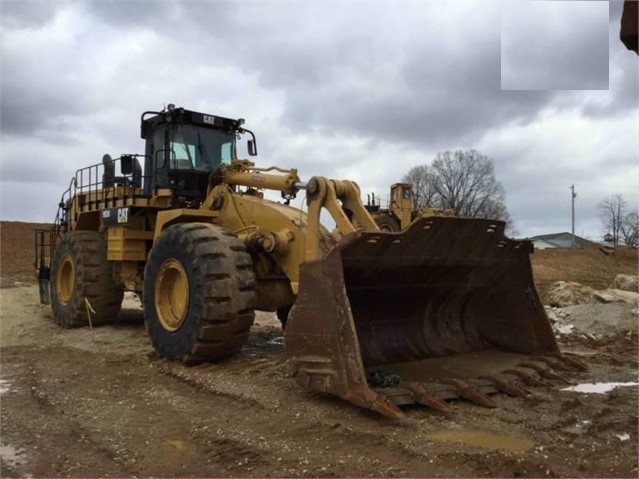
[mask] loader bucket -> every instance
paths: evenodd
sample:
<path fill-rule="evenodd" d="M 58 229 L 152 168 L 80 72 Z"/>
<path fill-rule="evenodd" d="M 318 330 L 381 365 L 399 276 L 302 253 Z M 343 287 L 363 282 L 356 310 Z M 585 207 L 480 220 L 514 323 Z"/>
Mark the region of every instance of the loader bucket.
<path fill-rule="evenodd" d="M 402 233 L 359 232 L 346 236 L 319 260 L 300 264 L 300 292 L 288 318 L 285 336 L 287 363 L 291 374 L 306 389 L 330 393 L 393 418 L 404 417 L 398 405 L 418 403 L 446 412 L 450 409 L 446 399 L 464 398 L 489 408 L 495 405 L 489 394 L 500 391 L 515 395 L 525 394 L 525 384 L 547 384 L 553 373 L 552 368 L 578 370 L 580 364 L 570 366 L 560 353 L 549 321 L 534 285 L 529 256 L 533 245 L 528 241 L 516 241 L 504 237 L 504 223 L 492 220 L 445 217 L 419 218 Z"/>

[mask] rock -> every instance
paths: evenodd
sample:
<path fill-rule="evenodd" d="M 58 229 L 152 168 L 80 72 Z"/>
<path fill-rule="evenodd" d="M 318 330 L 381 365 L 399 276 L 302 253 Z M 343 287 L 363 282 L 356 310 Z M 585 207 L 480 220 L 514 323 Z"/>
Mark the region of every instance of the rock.
<path fill-rule="evenodd" d="M 608 304 L 621 302 L 639 306 L 639 293 L 634 291 L 625 290 L 612 288 L 599 291 L 579 283 L 559 281 L 553 284 L 546 297 L 546 302 L 552 307 L 564 308 L 570 306 L 581 304 L 590 304 L 599 303 Z M 562 318 L 551 308 L 546 308 L 546 311 L 550 318 L 552 310 L 557 321 Z M 622 277 L 633 278 L 629 275 L 617 275 L 616 279 Z"/>
<path fill-rule="evenodd" d="M 598 291 L 593 291 L 592 296 L 598 301 L 605 304 L 615 302 L 617 302 L 622 301 L 621 300 L 612 295 L 608 294 Z"/>
<path fill-rule="evenodd" d="M 546 297 L 546 301 L 550 306 L 559 307 L 565 307 L 580 304 L 594 303 L 596 301 L 592 296 L 594 290 L 590 287 L 579 284 L 581 283 L 560 281 L 553 284 Z"/>
<path fill-rule="evenodd" d="M 390 374 L 385 372 L 381 370 L 376 370 L 369 373 L 367 377 L 367 381 L 371 386 L 384 388 L 387 387 L 395 387 L 399 385 L 400 381 L 400 377 L 395 374 Z"/>
<path fill-rule="evenodd" d="M 602 291 L 597 291 L 593 292 L 593 297 L 600 301 L 604 303 L 619 302 L 623 302 L 629 304 L 633 304 L 639 306 L 639 293 L 636 292 L 618 289 L 609 289 Z M 603 299 L 600 299 L 596 296 L 599 296 Z"/>
<path fill-rule="evenodd" d="M 626 291 L 635 292 L 639 292 L 639 275 L 634 275 L 618 274 L 614 279 L 609 289 L 616 289 Z"/>
<path fill-rule="evenodd" d="M 630 330 L 636 332 L 638 327 L 637 320 L 631 313 L 631 306 L 623 302 L 615 302 L 606 304 L 600 303 L 575 305 L 564 308 L 562 311 L 567 314 L 567 320 L 562 324 L 555 325 L 555 331 L 558 326 L 574 325 L 571 333 L 590 335 L 590 334 L 602 337 L 613 335 L 619 332 Z"/>
<path fill-rule="evenodd" d="M 572 324 L 568 324 L 563 326 L 559 325 L 555 325 L 553 328 L 556 333 L 565 335 L 570 334 L 572 333 L 575 326 Z"/>
<path fill-rule="evenodd" d="M 551 323 L 552 324 L 553 324 L 557 323 L 558 319 L 557 315 L 554 308 L 547 306 L 545 306 L 545 310 L 548 318 Z"/>

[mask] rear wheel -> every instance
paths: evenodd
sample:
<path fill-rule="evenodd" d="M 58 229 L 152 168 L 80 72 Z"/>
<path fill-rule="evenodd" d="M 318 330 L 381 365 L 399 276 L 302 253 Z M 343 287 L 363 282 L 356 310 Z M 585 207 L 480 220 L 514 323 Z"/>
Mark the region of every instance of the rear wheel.
<path fill-rule="evenodd" d="M 198 362 L 223 358 L 240 350 L 247 338 L 254 319 L 254 306 L 256 298 L 256 284 L 252 261 L 243 244 L 231 231 L 209 223 L 185 223 L 170 226 L 163 231 L 157 239 L 151 251 L 145 268 L 143 301 L 147 326 L 154 348 L 164 358 L 189 362 Z"/>
<path fill-rule="evenodd" d="M 383 214 L 383 215 L 376 217 L 375 221 L 381 231 L 390 232 L 395 232 L 400 231 L 400 227 L 399 223 L 396 219 L 389 215 Z"/>
<path fill-rule="evenodd" d="M 56 249 L 52 260 L 51 277 L 51 303 L 54 316 L 60 325 L 67 328 L 78 327 L 88 325 L 88 314 L 91 314 L 91 320 L 94 325 L 115 321 L 120 310 L 123 297 L 123 290 L 112 277 L 112 268 L 107 259 L 107 248 L 103 234 L 92 231 L 74 231 L 66 234 Z M 88 313 L 89 304 L 94 312 Z"/>

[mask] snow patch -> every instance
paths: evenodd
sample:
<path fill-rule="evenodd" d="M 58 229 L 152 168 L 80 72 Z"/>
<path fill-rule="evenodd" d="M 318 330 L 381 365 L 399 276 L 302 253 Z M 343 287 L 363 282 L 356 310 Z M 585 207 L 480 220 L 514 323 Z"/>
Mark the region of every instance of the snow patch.
<path fill-rule="evenodd" d="M 635 382 L 611 382 L 609 383 L 585 383 L 561 389 L 563 391 L 571 391 L 585 393 L 589 393 L 604 394 L 618 387 L 624 387 L 639 386 L 639 383 Z"/>
<path fill-rule="evenodd" d="M 9 381 L 0 379 L 0 394 L 2 394 L 6 393 L 10 391 L 9 385 L 10 385 Z"/>
<path fill-rule="evenodd" d="M 15 467 L 25 463 L 26 459 L 24 449 L 19 448 L 15 448 L 9 445 L 0 445 L 0 458 L 7 464 L 11 467 Z"/>

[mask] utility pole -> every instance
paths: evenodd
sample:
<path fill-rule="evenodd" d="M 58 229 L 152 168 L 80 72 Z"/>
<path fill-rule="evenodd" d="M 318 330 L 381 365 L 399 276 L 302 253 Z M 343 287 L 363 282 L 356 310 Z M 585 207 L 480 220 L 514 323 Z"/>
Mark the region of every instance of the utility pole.
<path fill-rule="evenodd" d="M 569 186 L 571 190 L 572 212 L 572 247 L 574 250 L 575 246 L 575 199 L 577 195 L 574 190 L 574 185 Z"/>

